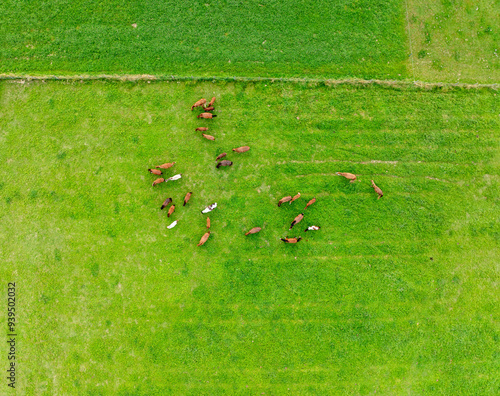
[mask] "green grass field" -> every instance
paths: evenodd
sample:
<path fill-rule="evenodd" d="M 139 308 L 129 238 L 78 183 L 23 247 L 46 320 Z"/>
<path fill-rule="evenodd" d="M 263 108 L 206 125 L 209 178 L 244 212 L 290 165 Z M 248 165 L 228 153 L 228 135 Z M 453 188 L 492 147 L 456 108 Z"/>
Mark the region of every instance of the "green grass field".
<path fill-rule="evenodd" d="M 500 393 L 500 290 L 500 102 L 497 90 L 407 83 L 413 81 L 460 83 L 499 83 L 498 51 L 500 15 L 498 0 L 462 1 L 287 0 L 231 1 L 17 1 L 7 0 L 0 3 L 0 79 L 18 77 L 0 81 L 0 276 L 5 294 L 8 282 L 17 282 L 17 391 L 0 384 L 0 395 L 326 395 L 495 395 Z M 198 120 L 190 107 L 198 98 L 217 96 L 215 120 Z M 182 179 L 152 187 L 154 178 L 146 169 L 171 160 L 177 163 L 163 175 L 183 174 Z M 206 216 L 199 212 L 214 201 L 219 207 L 210 213 L 212 235 L 203 247 L 195 246 L 206 231 Z M 384 79 L 380 85 L 341 84 L 333 79 Z M 216 170 L 215 156 L 226 151 L 234 166 Z M 160 206 L 166 197 L 172 197 L 177 208 L 170 220 Z M 8 343 L 1 341 L 0 369 L 7 370 Z M 298 201 L 277 208 L 280 197 L 302 193 Z M 194 128 L 206 125 L 216 141 L 205 140 Z M 313 78 L 317 83 L 284 83 L 279 78 Z M 359 181 L 351 184 L 335 172 L 355 172 Z M 117 78 L 91 81 L 74 75 L 94 76 L 109 73 Z M 372 178 L 385 193 L 379 201 L 369 182 Z M 301 211 L 306 217 L 291 232 L 287 228 Z M 304 238 L 294 246 L 279 241 L 286 236 Z M 232 147 L 251 146 L 247 153 L 232 154 Z M 181 202 L 188 191 L 195 193 L 185 208 Z M 245 238 L 244 233 L 257 225 L 263 230 Z M 306 226 L 321 225 L 320 231 L 303 233 Z M 62 81 L 49 81 L 48 75 L 70 76 Z M 125 81 L 131 74 L 144 76 L 136 82 Z M 318 201 L 304 212 L 304 206 L 314 196 Z M 174 229 L 166 229 L 173 220 L 180 222 Z M 22 76 L 40 76 L 32 82 Z"/>
<path fill-rule="evenodd" d="M 500 105 L 497 92 L 482 90 L 425 91 L 342 86 L 254 83 L 220 83 L 6 82 L 0 82 L 0 219 L 1 278 L 18 284 L 19 394 L 33 395 L 298 394 L 497 394 L 499 389 L 499 290 Z M 152 188 L 147 168 L 166 161 L 178 162 L 167 174 L 183 173 L 181 180 Z M 198 121 L 189 107 L 196 99 L 216 95 L 218 119 Z M 171 221 L 158 208 L 168 195 L 179 204 L 187 191 L 195 192 L 187 207 L 178 206 L 171 220 L 180 220 L 176 229 L 165 229 Z M 195 247 L 205 229 L 205 217 L 199 211 L 215 200 L 220 206 L 211 213 L 212 235 L 204 247 Z M 249 153 L 228 155 L 234 167 L 216 170 L 215 155 L 241 145 L 251 145 Z M 287 231 L 290 223 L 312 197 L 318 198 L 296 230 Z M 291 205 L 276 206 L 278 198 L 301 191 L 303 197 Z M 216 142 L 203 140 L 193 128 L 208 125 Z M 334 174 L 338 171 L 357 173 L 360 182 L 351 184 Z M 279 237 L 302 235 L 305 239 L 296 245 L 284 245 Z M 369 183 L 373 178 L 386 194 L 379 201 Z M 258 224 L 264 230 L 246 238 L 243 233 Z M 311 223 L 323 227 L 319 232 L 302 233 Z M 7 355 L 3 341 L 0 354 Z"/>
<path fill-rule="evenodd" d="M 210 77 L 214 76 L 346 78 L 369 78 L 458 83 L 498 83 L 500 77 L 499 40 L 500 8 L 498 1 L 484 0 L 479 1 L 393 0 L 381 2 L 371 0 L 285 1 L 272 0 L 244 2 L 226 1 L 155 1 L 131 2 L 87 0 L 83 2 L 7 0 L 0 4 L 0 73 L 21 75 L 72 74 L 145 74 Z"/>
<path fill-rule="evenodd" d="M 152 1 L 133 2 L 88 0 L 79 2 L 5 0 L 0 5 L 0 55 L 0 73 L 64 74 L 79 73 L 124 73 L 211 76 L 325 77 L 402 78 L 406 75 L 408 54 L 405 36 L 405 22 L 404 5 L 400 0 L 379 1 L 369 0 L 331 0 L 319 2 L 312 0 L 292 1 L 274 0 L 238 2 L 234 1 Z"/>
<path fill-rule="evenodd" d="M 415 1 L 331 0 L 320 2 L 305 0 L 299 2 L 270 0 L 249 2 L 219 1 L 158 2 L 150 0 L 141 2 L 97 1 L 68 2 L 59 0 L 49 2 L 8 0 L 0 3 L 0 73 L 15 74 L 141 74 L 199 76 L 291 77 L 409 79 L 432 82 L 497 83 L 500 77 L 499 40 L 500 7 L 497 1 Z"/>
<path fill-rule="evenodd" d="M 462 1 L 444 0 L 440 1 L 430 0 L 408 0 L 410 29 L 412 44 L 412 55 L 416 79 L 426 81 L 464 82 L 471 83 L 498 83 L 500 79 L 500 29 L 500 3 L 496 0 Z"/>

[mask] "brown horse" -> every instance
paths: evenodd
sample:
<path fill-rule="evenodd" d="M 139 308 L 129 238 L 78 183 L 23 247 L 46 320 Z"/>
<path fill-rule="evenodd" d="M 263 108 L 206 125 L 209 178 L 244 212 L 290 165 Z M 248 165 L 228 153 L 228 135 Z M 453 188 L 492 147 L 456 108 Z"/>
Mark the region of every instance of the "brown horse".
<path fill-rule="evenodd" d="M 238 153 L 242 153 L 247 151 L 251 148 L 248 146 L 244 146 L 236 148 L 235 148 L 232 150 Z"/>
<path fill-rule="evenodd" d="M 202 106 L 206 103 L 206 99 L 202 99 L 204 98 L 201 99 L 196 102 L 195 103 L 192 107 L 191 109 L 192 111 L 195 107 L 199 107 Z"/>
<path fill-rule="evenodd" d="M 217 117 L 218 116 L 211 113 L 200 113 L 197 117 L 197 118 L 210 119 Z"/>
<path fill-rule="evenodd" d="M 380 199 L 383 195 L 383 193 L 381 189 L 377 186 L 375 184 L 373 180 L 371 180 L 372 186 L 377 194 L 378 194 L 378 198 L 376 199 Z"/>
<path fill-rule="evenodd" d="M 304 214 L 299 214 L 294 220 L 291 224 L 290 230 L 292 229 L 294 225 L 298 224 L 304 217 Z"/>
<path fill-rule="evenodd" d="M 215 140 L 215 137 L 213 136 L 202 133 L 202 136 L 207 139 L 213 141 Z"/>
<path fill-rule="evenodd" d="M 351 183 L 356 181 L 356 175 L 351 173 L 336 172 L 337 175 L 345 177 L 347 179 L 349 179 Z"/>
<path fill-rule="evenodd" d="M 292 196 L 286 196 L 281 199 L 280 199 L 278 203 L 278 207 L 280 207 L 283 203 L 291 201 L 293 199 Z"/>
<path fill-rule="evenodd" d="M 157 185 L 158 184 L 165 182 L 165 179 L 163 178 L 159 178 L 155 180 L 152 184 L 153 187 Z"/>
<path fill-rule="evenodd" d="M 304 209 L 304 210 L 308 208 L 310 206 L 316 202 L 316 198 L 314 198 L 309 201 Z"/>
<path fill-rule="evenodd" d="M 176 162 L 171 162 L 173 163 L 167 163 L 154 167 L 156 168 L 167 169 L 173 166 Z"/>
<path fill-rule="evenodd" d="M 200 241 L 197 245 L 198 246 L 202 246 L 208 239 L 210 235 L 210 232 L 206 232 L 208 233 L 205 233 L 202 237 Z"/>
<path fill-rule="evenodd" d="M 282 241 L 286 243 L 297 243 L 302 239 L 301 237 L 297 238 L 291 238 L 285 237 L 287 238 L 281 238 Z"/>
<path fill-rule="evenodd" d="M 183 206 L 185 206 L 190 199 L 192 194 L 192 192 L 188 192 L 185 197 L 184 200 Z"/>
<path fill-rule="evenodd" d="M 245 232 L 245 236 L 250 235 L 248 234 L 253 234 L 257 233 L 261 231 L 261 227 L 255 227 L 253 228 L 246 233 Z"/>
<path fill-rule="evenodd" d="M 299 197 L 300 199 L 301 194 L 299 193 L 301 192 L 297 193 L 297 195 L 295 195 L 289 203 L 290 204 L 294 201 L 298 199 Z"/>

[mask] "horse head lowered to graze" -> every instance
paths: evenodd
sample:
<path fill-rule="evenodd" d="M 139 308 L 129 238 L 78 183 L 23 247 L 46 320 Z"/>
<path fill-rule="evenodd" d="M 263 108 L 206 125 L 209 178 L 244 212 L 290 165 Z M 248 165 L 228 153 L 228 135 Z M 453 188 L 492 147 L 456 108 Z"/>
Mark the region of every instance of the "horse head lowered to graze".
<path fill-rule="evenodd" d="M 199 107 L 202 106 L 206 103 L 206 99 L 202 99 L 204 98 L 201 99 L 194 103 L 194 104 L 191 108 L 192 111 L 195 107 Z"/>
<path fill-rule="evenodd" d="M 153 187 L 157 185 L 158 184 L 165 182 L 165 179 L 163 178 L 159 178 L 155 180 L 152 184 Z"/>
<path fill-rule="evenodd" d="M 351 173 L 337 172 L 336 173 L 337 175 L 345 177 L 347 179 L 349 179 L 351 183 L 355 181 L 356 181 L 356 175 Z"/>
<path fill-rule="evenodd" d="M 292 196 L 286 196 L 281 199 L 280 199 L 278 203 L 278 207 L 280 207 L 283 203 L 291 201 L 293 199 Z"/>
<path fill-rule="evenodd" d="M 378 198 L 376 199 L 380 199 L 383 195 L 383 193 L 381 189 L 377 186 L 376 185 L 373 180 L 371 180 L 372 186 L 377 194 L 378 194 Z"/>

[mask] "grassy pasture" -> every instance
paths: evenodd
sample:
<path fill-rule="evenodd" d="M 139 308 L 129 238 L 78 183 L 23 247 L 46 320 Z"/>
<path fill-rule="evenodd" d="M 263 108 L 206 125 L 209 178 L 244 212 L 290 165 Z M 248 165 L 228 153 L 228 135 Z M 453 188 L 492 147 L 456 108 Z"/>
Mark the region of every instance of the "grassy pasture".
<path fill-rule="evenodd" d="M 500 2 L 496 0 L 465 1 L 461 0 L 408 0 L 410 29 L 412 45 L 412 57 L 415 68 L 415 76 L 417 80 L 476 83 L 498 83 L 500 79 Z"/>
<path fill-rule="evenodd" d="M 0 2 L 0 72 L 41 74 L 108 73 L 123 73 L 213 76 L 330 77 L 405 78 L 408 53 L 405 35 L 405 20 L 403 4 L 398 0 L 377 1 L 371 0 L 327 0 L 319 2 L 314 0 L 220 1 L 135 1 L 131 2 L 86 0 L 81 2 L 26 0 L 8 0 Z"/>
<path fill-rule="evenodd" d="M 500 107 L 497 94 L 487 91 L 440 92 L 283 84 L 203 83 L 120 83 L 94 82 L 0 83 L 0 277 L 19 284 L 20 392 L 27 395 L 82 394 L 150 395 L 155 394 L 374 394 L 495 394 L 499 390 L 498 317 Z M 182 180 L 152 188 L 147 168 L 166 161 L 178 162 L 169 174 L 182 173 Z M 195 99 L 217 95 L 217 119 L 201 121 L 189 109 Z M 166 230 L 170 221 L 158 208 L 168 195 L 179 204 L 187 191 L 195 192 L 186 209 L 179 205 L 171 220 L 180 220 L 177 228 Z M 205 216 L 199 210 L 216 200 L 220 206 L 211 214 L 213 235 L 202 249 L 195 246 L 205 229 Z M 248 153 L 227 156 L 235 162 L 233 168 L 216 170 L 215 155 L 241 145 L 252 146 Z M 294 232 L 288 232 L 289 223 L 313 195 L 318 199 Z M 361 182 L 351 184 L 333 174 L 338 170 L 357 173 Z M 301 200 L 276 208 L 278 198 L 301 191 Z M 297 246 L 286 246 L 278 240 L 287 234 L 305 237 Z M 207 124 L 216 141 L 203 140 L 193 129 Z M 386 194 L 378 201 L 368 182 L 373 178 Z M 261 233 L 245 238 L 243 232 L 257 225 L 265 225 Z M 301 233 L 310 223 L 323 226 L 318 233 Z M 4 342 L 0 354 L 7 354 Z"/>

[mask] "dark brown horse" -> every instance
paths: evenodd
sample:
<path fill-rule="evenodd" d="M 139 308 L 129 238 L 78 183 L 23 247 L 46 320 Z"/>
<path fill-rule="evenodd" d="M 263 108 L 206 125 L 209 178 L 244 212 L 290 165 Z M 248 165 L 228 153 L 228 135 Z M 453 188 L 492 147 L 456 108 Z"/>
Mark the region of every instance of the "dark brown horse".
<path fill-rule="evenodd" d="M 167 198 L 163 203 L 161 207 L 161 211 L 162 210 L 166 207 L 172 202 L 172 198 Z"/>
<path fill-rule="evenodd" d="M 220 162 L 219 162 L 216 167 L 219 168 L 221 166 L 232 166 L 233 164 L 233 162 L 228 160 L 224 160 Z"/>

